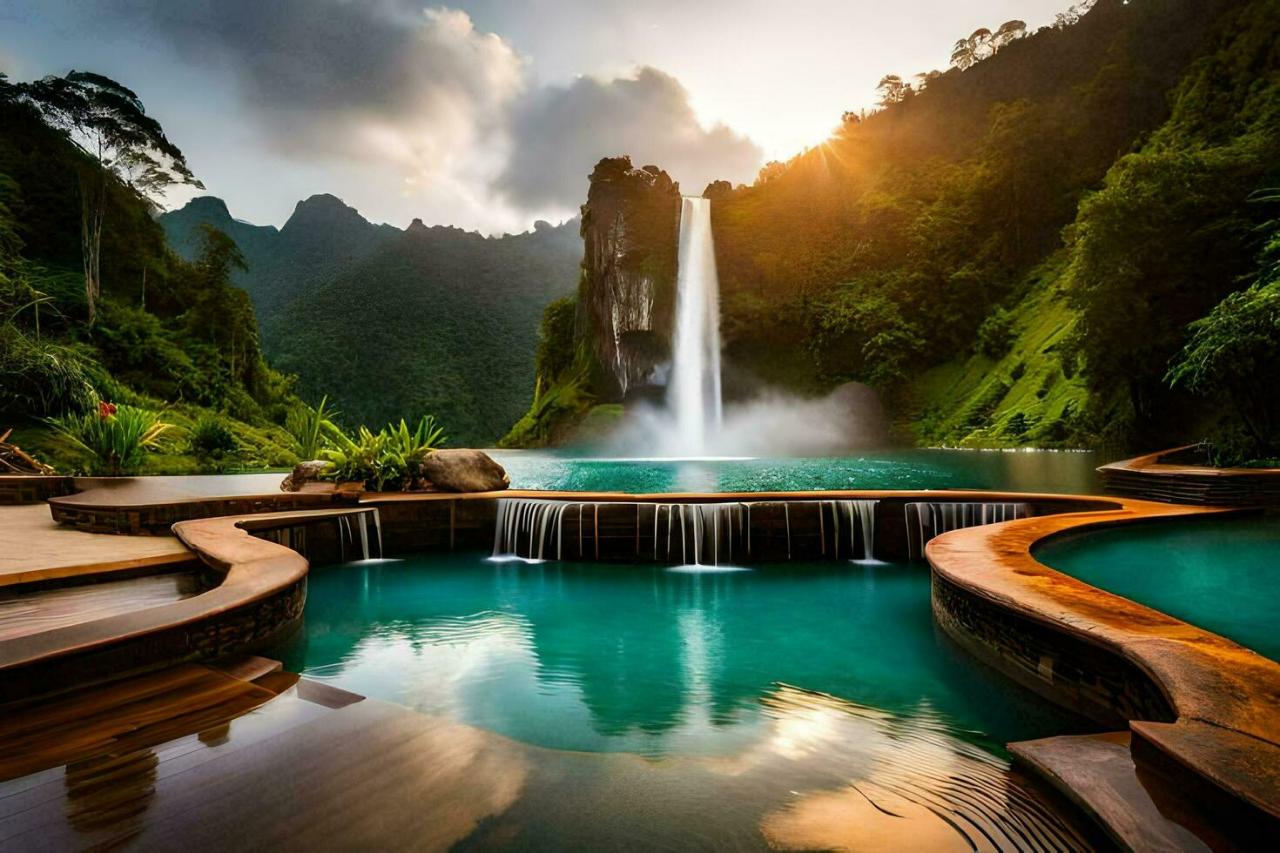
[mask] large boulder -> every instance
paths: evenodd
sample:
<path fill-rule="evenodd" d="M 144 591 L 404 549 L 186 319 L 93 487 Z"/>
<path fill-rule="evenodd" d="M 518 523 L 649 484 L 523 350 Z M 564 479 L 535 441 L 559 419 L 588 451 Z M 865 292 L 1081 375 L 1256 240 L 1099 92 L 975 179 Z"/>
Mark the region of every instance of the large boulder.
<path fill-rule="evenodd" d="M 321 460 L 312 460 L 298 463 L 290 474 L 285 477 L 280 486 L 282 491 L 291 492 L 300 491 L 306 484 L 318 481 L 320 476 L 328 466 L 328 462 Z"/>
<path fill-rule="evenodd" d="M 506 490 L 510 484 L 509 478 L 503 467 L 484 452 L 471 449 L 442 449 L 432 453 L 420 464 L 421 477 L 442 491 L 465 492 L 480 492 Z"/>

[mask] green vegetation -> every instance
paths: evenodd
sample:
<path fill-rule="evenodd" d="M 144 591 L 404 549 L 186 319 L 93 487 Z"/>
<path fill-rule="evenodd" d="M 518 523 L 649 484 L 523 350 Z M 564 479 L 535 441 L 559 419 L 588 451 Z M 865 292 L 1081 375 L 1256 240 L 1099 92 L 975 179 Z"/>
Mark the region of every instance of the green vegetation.
<path fill-rule="evenodd" d="M 928 444 L 1150 447 L 1209 438 L 1223 447 L 1222 459 L 1276 452 L 1275 383 L 1243 384 L 1250 361 L 1265 364 L 1270 285 L 1262 249 L 1277 199 L 1256 192 L 1280 178 L 1280 3 L 1274 1 L 1100 0 L 1070 9 L 1055 26 L 1025 36 L 1017 26 L 978 32 L 959 43 L 952 70 L 881 81 L 882 111 L 848 115 L 835 137 L 784 164 L 768 164 L 753 186 L 716 190 L 713 210 L 728 356 L 738 366 L 786 365 L 788 385 L 819 388 L 857 379 L 880 388 L 904 433 Z M 1212 401 L 1228 402 L 1234 418 L 1214 419 Z"/>
<path fill-rule="evenodd" d="M 95 411 L 53 418 L 49 422 L 55 431 L 86 457 L 85 469 L 91 474 L 112 476 L 139 472 L 145 454 L 161 447 L 166 437 L 173 429 L 172 425 L 161 420 L 161 413 L 136 407 L 101 402 Z"/>
<path fill-rule="evenodd" d="M 421 475 L 420 466 L 429 454 L 444 443 L 444 432 L 432 416 L 423 416 L 412 430 L 403 419 L 398 424 L 391 424 L 375 433 L 361 425 L 353 436 L 337 433 L 331 446 L 320 450 L 320 456 L 330 464 L 324 474 L 325 478 L 341 482 L 363 483 L 365 488 L 372 491 L 409 490 L 420 487 Z"/>
<path fill-rule="evenodd" d="M 1172 387 L 1181 387 L 1208 400 L 1227 402 L 1226 415 L 1218 426 L 1213 455 L 1216 464 L 1240 464 L 1254 459 L 1275 463 L 1280 454 L 1280 395 L 1275 393 L 1273 378 L 1280 373 L 1280 219 L 1266 223 L 1272 235 L 1264 248 L 1261 278 L 1248 288 L 1228 295 L 1205 317 L 1190 324 L 1191 338 L 1165 378 Z M 1258 195 L 1258 201 L 1280 202 L 1280 192 L 1272 191 Z"/>
<path fill-rule="evenodd" d="M 321 450 L 331 446 L 342 431 L 333 420 L 340 414 L 328 405 L 328 396 L 322 398 L 316 407 L 301 405 L 293 409 L 286 418 L 285 429 L 293 440 L 299 460 L 319 460 Z"/>
<path fill-rule="evenodd" d="M 168 249 L 165 233 L 153 217 L 155 193 L 174 183 L 196 183 L 181 155 L 131 91 L 106 77 L 75 72 L 26 84 L 12 84 L 0 74 L 0 421 L 17 426 L 11 439 L 63 472 L 103 474 L 212 472 L 286 466 L 336 450 L 354 457 L 367 429 L 348 438 L 333 420 L 338 416 L 324 397 L 315 409 L 305 406 L 292 391 L 296 380 L 269 367 L 259 342 L 257 317 L 248 294 L 232 282 L 247 272 L 246 259 L 235 239 L 203 222 L 188 231 L 186 260 Z M 412 467 L 424 451 L 443 442 L 443 430 L 426 417 L 412 431 L 404 424 L 377 432 L 385 448 L 370 459 L 380 488 Z"/>
<path fill-rule="evenodd" d="M 577 299 L 566 297 L 551 303 L 545 310 L 540 326 L 535 368 L 536 374 L 534 397 L 528 411 L 515 423 L 498 445 L 502 447 L 543 447 L 564 439 L 590 411 L 594 396 L 589 392 L 591 360 L 586 343 L 579 339 L 577 331 Z"/>
<path fill-rule="evenodd" d="M 474 445 L 493 444 L 529 404 L 539 313 L 549 300 L 572 291 L 582 250 L 575 222 L 556 227 L 540 222 L 532 233 L 490 238 L 455 228 L 412 225 L 406 230 L 371 223 L 332 195 L 303 200 L 280 231 L 235 221 L 219 199 L 204 197 L 160 218 L 174 246 L 188 259 L 199 257 L 201 228 L 210 224 L 232 235 L 243 252 L 248 269 L 232 271 L 232 278 L 250 294 L 261 322 L 263 349 L 274 366 L 297 376 L 297 392 L 311 400 L 326 395 L 338 401 L 352 423 L 383 423 L 413 412 L 431 411 L 446 421 L 455 440 Z"/>

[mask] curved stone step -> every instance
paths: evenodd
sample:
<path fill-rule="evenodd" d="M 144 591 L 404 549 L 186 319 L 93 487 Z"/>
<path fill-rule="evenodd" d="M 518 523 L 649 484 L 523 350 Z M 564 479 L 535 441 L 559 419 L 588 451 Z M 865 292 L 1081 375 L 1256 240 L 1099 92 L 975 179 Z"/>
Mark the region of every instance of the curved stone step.
<path fill-rule="evenodd" d="M 1123 849 L 1138 851 L 1201 851 L 1233 848 L 1233 844 L 1212 828 L 1218 822 L 1206 820 L 1197 807 L 1159 776 L 1135 764 L 1130 748 L 1131 736 L 1127 731 L 1093 735 L 1056 737 L 1010 744 L 1009 748 L 1016 759 L 1035 772 L 1091 817 L 1113 842 Z"/>

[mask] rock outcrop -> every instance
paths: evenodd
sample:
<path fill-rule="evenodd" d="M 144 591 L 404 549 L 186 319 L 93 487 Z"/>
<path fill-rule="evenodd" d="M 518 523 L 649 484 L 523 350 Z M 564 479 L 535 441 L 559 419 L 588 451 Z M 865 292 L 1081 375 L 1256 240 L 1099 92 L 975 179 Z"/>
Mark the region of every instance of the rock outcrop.
<path fill-rule="evenodd" d="M 320 476 L 330 464 L 324 460 L 312 460 L 298 463 L 290 474 L 285 477 L 280 486 L 281 490 L 287 492 L 296 492 L 301 490 L 306 484 L 318 481 Z"/>
<path fill-rule="evenodd" d="M 510 484 L 509 478 L 503 467 L 483 451 L 468 449 L 442 449 L 432 453 L 420 464 L 420 476 L 438 490 L 456 492 L 482 492 L 506 490 Z"/>
<path fill-rule="evenodd" d="M 587 202 L 582 208 L 581 234 L 584 241 L 583 279 L 580 297 L 580 318 L 603 375 L 596 378 L 600 400 L 618 400 L 653 383 L 655 370 L 668 360 L 675 299 L 681 196 L 678 184 L 656 166 L 633 167 L 629 157 L 601 159 L 591 175 Z"/>

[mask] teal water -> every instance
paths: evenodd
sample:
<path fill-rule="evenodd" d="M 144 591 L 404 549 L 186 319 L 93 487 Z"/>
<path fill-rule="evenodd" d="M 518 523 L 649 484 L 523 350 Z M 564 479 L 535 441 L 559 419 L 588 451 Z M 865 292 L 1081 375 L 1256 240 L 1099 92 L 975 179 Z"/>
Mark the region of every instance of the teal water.
<path fill-rule="evenodd" d="M 696 575 L 657 567 L 490 561 L 476 552 L 321 567 L 311 571 L 303 634 L 274 655 L 307 677 L 420 711 L 422 731 L 399 748 L 412 751 L 430 788 L 421 805 L 451 849 L 886 850 L 1091 849 L 1077 821 L 1043 787 L 1010 765 L 1002 747 L 1007 741 L 1086 731 L 1088 726 L 977 664 L 936 631 L 930 615 L 928 572 L 919 565 L 788 564 Z"/>
<path fill-rule="evenodd" d="M 396 702 L 551 749 L 636 753 L 652 757 L 732 754 L 763 738 L 777 722 L 776 699 L 780 692 L 804 691 L 871 708 L 905 722 L 915 719 L 997 755 L 1007 741 L 1078 731 L 1081 723 L 973 661 L 936 630 L 930 614 L 928 572 L 918 565 L 790 564 L 725 573 L 679 574 L 659 567 L 489 561 L 479 553 L 316 568 L 310 575 L 304 634 L 284 654 L 287 668 L 355 692 Z"/>
<path fill-rule="evenodd" d="M 623 459 L 586 456 L 569 451 L 492 451 L 493 456 L 508 470 L 513 488 L 616 491 L 643 493 L 694 491 L 791 491 L 821 489 L 987 489 L 1073 493 L 1097 493 L 1099 486 L 1095 470 L 1100 461 L 1092 452 L 935 450 L 914 449 L 872 452 L 837 457 L 785 457 L 694 460 L 666 459 Z"/>
<path fill-rule="evenodd" d="M 1280 518 L 1267 515 L 1145 524 L 1081 534 L 1048 542 L 1034 552 L 1037 559 L 1049 566 L 1098 587 L 1146 605 L 1226 637 L 1275 660 L 1280 660 L 1280 636 L 1275 615 L 1280 612 Z"/>

